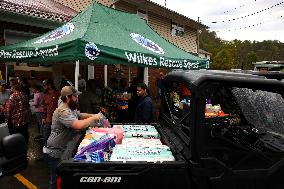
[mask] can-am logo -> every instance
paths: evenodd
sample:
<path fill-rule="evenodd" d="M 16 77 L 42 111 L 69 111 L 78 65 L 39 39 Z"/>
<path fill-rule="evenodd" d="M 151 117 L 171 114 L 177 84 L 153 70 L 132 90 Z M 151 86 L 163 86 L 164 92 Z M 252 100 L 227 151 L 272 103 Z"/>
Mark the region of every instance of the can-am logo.
<path fill-rule="evenodd" d="M 89 59 L 94 60 L 95 60 L 100 53 L 100 51 L 96 45 L 94 43 L 90 42 L 86 44 L 85 47 L 85 54 Z"/>
<path fill-rule="evenodd" d="M 86 182 L 90 183 L 88 182 L 95 183 L 120 183 L 121 181 L 121 177 L 81 177 L 80 180 L 80 182 Z"/>
<path fill-rule="evenodd" d="M 70 34 L 74 29 L 75 27 L 73 23 L 68 23 L 62 26 L 63 27 L 58 28 L 54 31 L 48 35 L 40 39 L 33 43 L 46 43 L 54 40 L 59 39 L 66 35 Z"/>
<path fill-rule="evenodd" d="M 163 49 L 158 45 L 149 39 L 146 38 L 140 35 L 135 33 L 131 33 L 130 35 L 132 39 L 140 45 L 149 50 L 159 54 L 163 54 L 165 53 Z"/>

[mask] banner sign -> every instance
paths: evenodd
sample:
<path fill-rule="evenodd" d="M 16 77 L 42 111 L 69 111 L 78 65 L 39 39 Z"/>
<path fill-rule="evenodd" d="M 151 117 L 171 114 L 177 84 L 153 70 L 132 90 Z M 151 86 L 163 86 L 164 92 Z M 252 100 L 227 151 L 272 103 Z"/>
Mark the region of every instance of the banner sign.
<path fill-rule="evenodd" d="M 141 64 L 147 66 L 153 66 L 170 68 L 179 69 L 199 69 L 199 63 L 198 61 L 194 62 L 191 62 L 185 59 L 183 60 L 175 60 L 166 58 L 161 56 L 162 57 L 154 57 L 148 56 L 142 53 L 139 53 L 125 52 L 125 56 L 127 57 L 128 62 L 131 62 Z"/>
<path fill-rule="evenodd" d="M 32 58 L 42 57 L 43 58 L 52 56 L 56 56 L 59 54 L 58 51 L 58 45 L 55 46 L 51 48 L 43 49 L 36 48 L 33 50 L 12 50 L 10 51 L 0 50 L 0 58 L 11 59 L 15 59 Z"/>

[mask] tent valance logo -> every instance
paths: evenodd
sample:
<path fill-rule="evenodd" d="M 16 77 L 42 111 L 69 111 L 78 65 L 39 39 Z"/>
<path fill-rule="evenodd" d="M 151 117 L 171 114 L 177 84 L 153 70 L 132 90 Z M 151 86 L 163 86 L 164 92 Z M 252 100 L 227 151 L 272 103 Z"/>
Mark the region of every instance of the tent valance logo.
<path fill-rule="evenodd" d="M 85 54 L 89 59 L 93 60 L 97 58 L 98 55 L 99 57 L 100 51 L 96 45 L 94 43 L 90 42 L 86 44 L 85 47 Z"/>
<path fill-rule="evenodd" d="M 163 49 L 158 45 L 149 39 L 146 38 L 140 35 L 135 33 L 131 33 L 130 35 L 132 39 L 140 45 L 149 50 L 159 54 L 163 54 L 165 53 Z"/>
<path fill-rule="evenodd" d="M 38 43 L 38 44 L 42 43 L 46 43 L 54 40 L 59 39 L 66 35 L 70 34 L 72 31 L 73 33 L 73 31 L 75 27 L 73 23 L 68 23 L 59 28 L 54 31 L 48 35 L 40 39 L 33 43 Z"/>

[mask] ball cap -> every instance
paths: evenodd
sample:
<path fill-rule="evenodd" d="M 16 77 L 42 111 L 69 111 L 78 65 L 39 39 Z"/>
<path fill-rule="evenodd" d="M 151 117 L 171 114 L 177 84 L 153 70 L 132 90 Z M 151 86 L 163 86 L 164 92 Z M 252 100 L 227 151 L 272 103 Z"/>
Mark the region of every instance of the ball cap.
<path fill-rule="evenodd" d="M 61 96 L 78 95 L 82 94 L 80 93 L 83 93 L 77 90 L 72 86 L 66 86 L 62 88 L 61 91 Z"/>
<path fill-rule="evenodd" d="M 0 85 L 5 85 L 6 83 L 6 81 L 4 80 L 0 80 Z"/>

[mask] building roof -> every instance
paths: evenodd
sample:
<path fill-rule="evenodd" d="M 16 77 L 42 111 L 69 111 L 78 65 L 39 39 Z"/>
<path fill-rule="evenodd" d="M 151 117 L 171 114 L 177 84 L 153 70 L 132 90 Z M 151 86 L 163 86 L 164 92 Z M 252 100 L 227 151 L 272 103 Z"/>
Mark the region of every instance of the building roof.
<path fill-rule="evenodd" d="M 172 12 L 180 16 L 193 22 L 196 24 L 200 25 L 201 28 L 207 28 L 209 27 L 199 22 L 192 19 L 177 12 L 167 8 L 167 7 L 162 6 L 150 0 L 146 0 L 149 2 L 152 2 L 150 3 L 157 5 L 155 6 L 159 6 L 167 10 L 168 11 Z"/>
<path fill-rule="evenodd" d="M 71 8 L 77 11 L 77 12 L 81 12 L 83 10 L 92 3 L 93 0 L 53 0 L 55 1 L 66 6 Z M 101 2 L 98 0 L 96 0 L 96 2 Z M 108 1 L 114 1 L 112 0 L 105 0 Z"/>
<path fill-rule="evenodd" d="M 44 19 L 49 20 L 60 22 L 65 22 L 69 20 L 78 13 L 74 10 L 52 0 L 24 0 L 26 1 L 18 0 L 4 0 L 0 2 L 0 10 L 3 11 L 11 13 L 27 15 L 32 17 L 36 17 Z"/>

